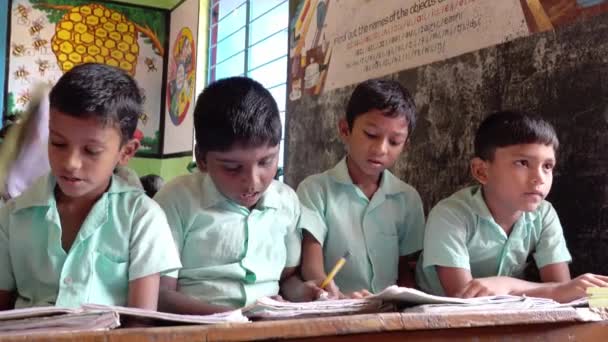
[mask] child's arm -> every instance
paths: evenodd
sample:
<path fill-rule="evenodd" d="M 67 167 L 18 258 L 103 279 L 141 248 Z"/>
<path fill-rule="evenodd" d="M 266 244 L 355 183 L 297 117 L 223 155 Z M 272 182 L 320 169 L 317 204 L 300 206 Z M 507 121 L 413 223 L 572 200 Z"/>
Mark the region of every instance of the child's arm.
<path fill-rule="evenodd" d="M 416 284 L 414 272 L 410 266 L 410 262 L 416 261 L 424 246 L 425 218 L 422 201 L 417 191 L 412 188 L 411 191 L 405 192 L 406 198 L 406 202 L 402 205 L 407 208 L 403 223 L 398 226 L 399 250 L 399 259 L 397 285 L 401 287 L 406 287 L 415 288 Z"/>
<path fill-rule="evenodd" d="M 308 281 L 304 282 L 298 275 L 296 267 L 286 267 L 281 274 L 280 289 L 280 294 L 287 300 L 295 302 L 313 301 L 319 298 L 323 291 L 314 281 Z"/>
<path fill-rule="evenodd" d="M 310 280 L 317 284 L 321 284 L 327 276 L 324 269 L 323 252 L 321 244 L 316 240 L 312 234 L 305 230 L 303 230 L 302 255 L 302 262 L 301 271 L 303 280 Z M 326 286 L 325 290 L 329 293 L 331 297 L 341 298 L 343 296 L 333 280 Z"/>
<path fill-rule="evenodd" d="M 201 301 L 177 291 L 177 278 L 166 276 L 160 277 L 159 311 L 181 314 L 200 315 L 206 315 L 221 312 L 231 311 L 233 308 L 205 303 Z"/>
<path fill-rule="evenodd" d="M 158 273 L 129 281 L 128 300 L 127 306 L 132 307 L 156 311 L 158 304 L 159 282 L 160 277 L 159 273 Z"/>
<path fill-rule="evenodd" d="M 608 287 L 608 277 L 606 276 L 591 274 L 584 274 L 576 278 L 571 280 L 568 265 L 565 263 L 555 263 L 543 267 L 539 270 L 542 284 L 526 282 L 530 285 L 528 288 L 523 287 L 515 289 L 511 294 L 520 295 L 525 295 L 535 297 L 541 297 L 553 299 L 559 302 L 568 302 L 586 296 L 586 290 L 590 287 Z"/>
<path fill-rule="evenodd" d="M 15 297 L 15 292 L 8 291 L 4 290 L 0 290 L 0 311 L 5 310 L 9 310 L 14 309 Z"/>
<path fill-rule="evenodd" d="M 412 259 L 412 255 L 407 256 L 400 256 L 399 259 L 398 274 L 397 285 L 401 287 L 407 287 L 412 288 L 416 287 L 414 274 L 411 269 L 409 265 L 410 260 Z"/>
<path fill-rule="evenodd" d="M 516 292 L 523 290 L 527 291 L 542 285 L 542 284 L 530 282 L 511 277 L 499 276 L 480 278 L 473 278 L 470 271 L 468 269 L 453 267 L 436 266 L 437 275 L 446 295 L 452 297 L 470 298 L 484 296 L 499 295 L 516 294 Z"/>

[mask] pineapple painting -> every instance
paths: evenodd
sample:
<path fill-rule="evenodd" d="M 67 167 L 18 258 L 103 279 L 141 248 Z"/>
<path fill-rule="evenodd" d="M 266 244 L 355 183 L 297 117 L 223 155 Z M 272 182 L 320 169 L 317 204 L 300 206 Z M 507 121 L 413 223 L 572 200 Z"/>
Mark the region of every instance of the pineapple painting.
<path fill-rule="evenodd" d="M 142 119 L 138 124 L 137 136 L 142 137 L 140 155 L 154 155 L 160 153 L 158 141 L 160 126 L 161 104 L 163 84 L 163 63 L 167 38 L 168 13 L 161 10 L 119 4 L 107 1 L 77 0 L 12 0 L 11 36 L 9 46 L 13 47 L 9 56 L 9 69 L 8 92 L 21 101 L 16 103 L 14 110 L 19 111 L 27 105 L 25 95 L 36 83 L 45 82 L 51 85 L 63 74 L 79 64 L 92 62 L 105 64 L 123 69 L 136 79 L 146 97 Z"/>

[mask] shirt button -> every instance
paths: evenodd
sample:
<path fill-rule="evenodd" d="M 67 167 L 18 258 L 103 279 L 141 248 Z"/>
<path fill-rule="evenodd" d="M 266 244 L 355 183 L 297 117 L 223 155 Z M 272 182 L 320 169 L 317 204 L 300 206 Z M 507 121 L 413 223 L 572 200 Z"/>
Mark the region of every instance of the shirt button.
<path fill-rule="evenodd" d="M 71 277 L 68 277 L 64 278 L 64 284 L 69 285 L 73 284 L 72 283 L 72 279 Z"/>

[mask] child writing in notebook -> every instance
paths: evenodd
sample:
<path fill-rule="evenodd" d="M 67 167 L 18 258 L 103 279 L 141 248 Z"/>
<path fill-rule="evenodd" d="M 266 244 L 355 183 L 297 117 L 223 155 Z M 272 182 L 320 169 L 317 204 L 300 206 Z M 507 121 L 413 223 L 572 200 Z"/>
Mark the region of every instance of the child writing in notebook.
<path fill-rule="evenodd" d="M 0 211 L 0 309 L 50 305 L 74 307 L 87 303 L 127 306 L 155 310 L 157 307 L 160 273 L 175 270 L 181 266 L 177 252 L 171 241 L 171 234 L 163 210 L 140 189 L 131 186 L 112 173 L 118 165 L 125 165 L 140 145 L 132 138 L 142 106 L 142 98 L 135 81 L 121 70 L 100 64 L 84 64 L 75 67 L 60 78 L 50 93 L 49 145 L 48 150 L 51 173 L 40 178 L 27 190 L 18 197 L 11 199 Z"/>
<path fill-rule="evenodd" d="M 439 202 L 429 214 L 424 239 L 424 251 L 418 264 L 417 279 L 421 289 L 434 294 L 468 298 L 489 295 L 509 294 L 551 298 L 560 302 L 566 302 L 585 296 L 586 287 L 607 286 L 608 277 L 590 274 L 585 274 L 571 281 L 568 264 L 571 260 L 556 211 L 545 199 L 551 188 L 559 143 L 553 127 L 541 118 L 526 113 L 505 111 L 490 115 L 482 123 L 477 131 L 474 144 L 475 156 L 471 163 L 471 173 L 480 184 L 468 187 Z M 539 270 L 542 283 L 529 282 L 522 279 L 529 255 L 533 257 Z"/>
<path fill-rule="evenodd" d="M 388 286 L 396 284 L 408 287 L 415 286 L 413 274 L 408 268 L 408 260 L 422 249 L 424 222 L 424 216 L 421 198 L 415 189 L 397 178 L 387 169 L 392 167 L 406 145 L 415 125 L 416 115 L 415 105 L 408 91 L 395 81 L 385 80 L 367 80 L 356 87 L 348 103 L 345 117 L 338 122 L 339 134 L 346 146 L 347 154 L 335 167 L 322 173 L 308 177 L 300 184 L 297 190 L 302 205 L 308 209 L 304 211 L 300 225 L 303 230 L 303 249 L 302 274 L 304 279 L 321 283 L 334 264 L 348 251 L 348 260 L 327 289 L 333 295 L 345 294 L 351 298 L 381 291 Z"/>
<path fill-rule="evenodd" d="M 260 297 L 280 294 L 286 299 L 294 301 L 313 300 L 321 294 L 321 289 L 311 282 L 303 283 L 295 273 L 300 259 L 301 241 L 297 227 L 301 210 L 297 195 L 286 185 L 273 179 L 277 171 L 281 124 L 277 105 L 270 93 L 255 81 L 241 76 L 220 80 L 208 86 L 198 98 L 194 113 L 196 141 L 195 151 L 199 172 L 179 177 L 168 183 L 154 197 L 165 211 L 184 266 L 180 271 L 161 278 L 160 310 L 185 314 L 205 314 L 224 311 L 252 304 Z"/>

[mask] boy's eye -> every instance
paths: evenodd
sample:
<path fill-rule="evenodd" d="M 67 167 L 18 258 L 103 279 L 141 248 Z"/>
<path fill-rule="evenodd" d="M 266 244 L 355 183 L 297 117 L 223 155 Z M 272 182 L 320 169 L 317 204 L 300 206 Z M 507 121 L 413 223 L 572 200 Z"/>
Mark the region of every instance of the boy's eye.
<path fill-rule="evenodd" d="M 267 166 L 271 165 L 274 158 L 270 157 L 269 158 L 265 158 L 259 161 L 259 165 L 262 166 Z"/>
<path fill-rule="evenodd" d="M 553 166 L 555 165 L 551 163 L 547 163 L 543 165 L 543 168 L 548 171 L 553 170 L 555 166 Z"/>
<path fill-rule="evenodd" d="M 85 152 L 90 155 L 97 155 L 99 154 L 104 150 L 100 149 L 92 149 L 88 148 L 84 150 L 86 151 Z"/>
<path fill-rule="evenodd" d="M 389 140 L 389 144 L 392 146 L 398 146 L 402 144 L 404 142 L 392 140 Z"/>
<path fill-rule="evenodd" d="M 378 135 L 365 131 L 364 132 L 364 133 L 367 137 L 372 138 L 376 138 L 377 136 Z"/>
<path fill-rule="evenodd" d="M 240 167 L 237 165 L 225 165 L 223 166 L 224 170 L 225 170 L 229 172 L 236 172 L 238 171 Z"/>
<path fill-rule="evenodd" d="M 52 141 L 50 142 L 52 146 L 57 147 L 61 147 L 66 145 L 67 144 L 60 142 Z"/>
<path fill-rule="evenodd" d="M 517 160 L 515 163 L 516 165 L 521 166 L 527 167 L 529 164 L 527 160 Z"/>

